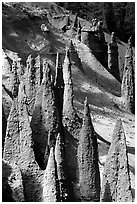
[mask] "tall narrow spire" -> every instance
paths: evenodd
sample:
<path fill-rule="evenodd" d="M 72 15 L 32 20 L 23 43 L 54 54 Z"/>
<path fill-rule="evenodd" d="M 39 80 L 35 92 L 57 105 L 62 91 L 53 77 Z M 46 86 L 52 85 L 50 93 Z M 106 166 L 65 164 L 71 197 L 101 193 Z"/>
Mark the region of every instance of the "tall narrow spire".
<path fill-rule="evenodd" d="M 132 202 L 131 184 L 130 181 L 129 170 L 128 157 L 127 153 L 126 140 L 124 131 L 121 120 L 119 118 L 116 122 L 113 133 L 111 145 L 107 156 L 105 165 L 104 169 L 101 194 L 101 201 L 104 202 L 128 202 Z"/>
<path fill-rule="evenodd" d="M 79 180 L 80 188 L 81 200 L 84 201 L 92 201 L 96 202 L 100 201 L 100 177 L 98 161 L 98 149 L 97 140 L 94 129 L 92 123 L 90 115 L 88 103 L 86 98 L 84 102 L 84 110 L 83 123 L 82 128 L 80 132 L 79 143 L 78 151 L 79 165 Z"/>
<path fill-rule="evenodd" d="M 65 87 L 64 88 L 64 94 L 63 109 L 63 114 L 68 114 L 68 110 L 69 111 L 71 115 L 74 111 L 73 102 L 73 85 L 72 81 L 71 68 L 71 64 L 70 59 L 69 50 L 67 47 L 66 51 L 66 55 L 64 60 L 63 69 L 63 75 Z"/>
<path fill-rule="evenodd" d="M 35 109 L 32 117 L 31 124 L 33 134 L 33 138 L 35 149 L 35 153 L 36 159 L 42 169 L 45 169 L 47 162 L 48 149 L 56 144 L 55 143 L 55 142 L 58 131 L 59 125 L 59 116 L 55 103 L 55 97 L 53 88 L 53 84 L 51 80 L 51 73 L 50 68 L 48 63 L 44 60 L 43 63 L 43 77 L 42 82 L 40 88 L 40 93 L 36 95 Z"/>
<path fill-rule="evenodd" d="M 135 75 L 134 71 L 133 54 L 133 50 L 131 38 L 130 38 L 128 42 L 127 51 L 126 50 L 125 61 L 125 65 L 124 69 L 122 82 L 121 89 L 121 95 L 123 99 L 125 108 L 130 112 L 134 114 L 135 114 Z"/>
<path fill-rule="evenodd" d="M 24 189 L 25 201 L 32 202 L 32 201 L 36 202 L 41 201 L 42 197 L 41 193 L 42 189 L 42 187 L 38 185 L 42 180 L 42 173 L 36 161 L 35 162 L 35 157 L 33 148 L 32 135 L 32 130 L 31 130 L 29 118 L 27 109 L 26 104 L 26 95 L 24 91 L 24 84 L 22 83 L 19 88 L 18 102 L 19 116 L 20 137 L 20 158 L 18 162 L 17 162 L 20 168 L 22 174 L 23 182 Z"/>
<path fill-rule="evenodd" d="M 110 71 L 112 74 L 113 75 L 120 81 L 121 81 L 120 78 L 119 68 L 119 64 L 118 55 L 119 55 L 118 50 L 118 46 L 116 40 L 115 34 L 116 33 L 112 32 L 111 37 L 111 41 L 108 45 L 108 67 Z"/>
<path fill-rule="evenodd" d="M 55 202 L 59 201 L 59 194 L 57 180 L 57 173 L 55 159 L 54 148 L 52 147 L 51 146 L 50 153 L 48 160 L 48 163 L 45 171 L 43 183 L 43 200 L 41 201 L 46 202 Z"/>
<path fill-rule="evenodd" d="M 65 202 L 70 201 L 70 193 L 69 184 L 66 172 L 66 166 L 65 155 L 64 142 L 62 136 L 61 132 L 60 134 L 59 132 L 58 135 L 56 139 L 55 152 L 55 159 L 57 167 L 57 174 L 59 183 L 60 193 L 60 201 Z"/>

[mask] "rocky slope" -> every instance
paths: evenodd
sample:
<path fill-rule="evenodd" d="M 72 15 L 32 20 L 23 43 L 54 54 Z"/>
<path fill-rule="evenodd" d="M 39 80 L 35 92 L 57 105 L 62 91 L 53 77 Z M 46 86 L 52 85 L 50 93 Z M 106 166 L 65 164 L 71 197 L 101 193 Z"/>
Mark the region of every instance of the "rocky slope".
<path fill-rule="evenodd" d="M 4 147 L 3 158 L 9 162 L 14 162 L 14 150 L 10 155 L 10 149 L 15 150 L 15 155 L 19 156 L 21 147 L 18 138 L 22 136 L 22 140 L 27 141 L 27 137 L 34 141 L 34 146 L 28 147 L 26 142 L 26 149 L 23 149 L 24 153 L 29 147 L 28 160 L 31 165 L 29 172 L 24 172 L 24 168 L 27 163 L 22 163 L 24 161 L 23 154 L 16 161 L 18 165 L 23 164 L 21 169 L 24 173 L 22 177 L 24 183 L 25 193 L 25 201 L 30 201 L 29 196 L 29 185 L 34 182 L 30 179 L 27 184 L 27 178 L 33 177 L 35 185 L 34 191 L 31 191 L 32 195 L 32 201 L 45 201 L 49 200 L 54 201 L 63 200 L 65 197 L 69 202 L 73 197 L 72 201 L 82 201 L 87 199 L 80 197 L 80 187 L 78 174 L 77 153 L 79 137 L 79 132 L 82 126 L 83 110 L 83 100 L 88 97 L 89 108 L 96 137 L 97 137 L 99 160 L 99 168 L 101 181 L 107 154 L 111 143 L 111 139 L 115 123 L 118 117 L 121 118 L 125 134 L 127 147 L 129 167 L 129 172 L 131 180 L 131 187 L 134 198 L 135 181 L 135 137 L 135 120 L 134 115 L 124 109 L 121 93 L 121 83 L 111 74 L 106 66 L 104 67 L 93 54 L 95 50 L 91 50 L 88 46 L 83 43 L 78 41 L 73 35 L 75 31 L 71 29 L 64 33 L 62 30 L 66 24 L 66 17 L 69 13 L 56 5 L 55 3 L 3 3 L 3 35 L 2 39 L 3 55 L 3 67 L 2 82 L 4 86 L 2 90 L 3 101 L 3 145 Z M 56 108 L 57 96 L 52 89 L 54 78 L 57 74 L 57 59 L 56 61 L 57 52 L 60 52 L 60 61 L 63 65 L 64 88 L 65 100 L 69 99 L 64 103 L 62 113 L 56 114 L 56 109 L 59 109 L 59 104 Z M 65 166 L 67 166 L 68 175 L 64 182 L 57 173 L 61 171 L 60 175 L 64 174 L 64 169 L 59 171 L 60 167 L 60 158 L 62 162 L 62 157 L 57 156 L 57 150 L 52 147 L 58 142 L 58 148 L 62 149 L 59 145 L 59 137 L 56 142 L 57 133 L 53 133 L 59 119 L 59 131 L 62 130 L 62 124 L 65 128 L 62 137 L 65 138 L 65 152 Z M 24 88 L 19 88 L 19 99 L 13 96 L 13 86 L 16 82 L 13 70 L 13 61 L 17 61 L 16 65 L 20 71 L 18 74 L 20 82 L 30 83 Z M 120 41 L 118 43 L 120 76 L 122 79 L 124 66 L 126 49 L 127 45 Z M 89 22 L 79 18 L 82 27 L 87 27 L 91 26 Z M 29 99 L 25 106 L 23 100 L 24 100 L 20 90 L 26 94 Z M 72 26 L 75 22 L 75 16 L 70 13 L 69 20 Z M 47 66 L 44 71 L 44 61 L 49 64 L 52 77 L 50 78 L 49 72 Z M 65 186 L 73 185 L 73 192 L 69 191 Z M 110 36 L 105 33 L 105 38 L 106 42 L 110 42 Z M 36 99 L 32 107 L 28 105 L 31 99 Z M 38 187 L 39 196 L 33 197 L 35 191 Z M 10 139 L 12 133 L 15 138 L 14 145 Z M 46 32 L 41 29 L 42 23 L 47 28 Z M 35 74 L 38 78 L 33 77 L 34 70 L 37 70 Z M 31 111 L 26 112 L 26 106 L 30 108 Z M 52 183 L 51 189 L 47 189 L 47 186 Z M 31 88 L 35 82 L 34 93 Z M 66 45 L 69 49 L 69 55 L 66 51 Z M 28 125 L 23 119 L 27 117 Z M 62 195 L 58 194 L 63 187 Z M 88 195 L 90 200 L 95 200 Z M 27 60 L 31 53 L 31 59 Z M 5 127 L 7 124 L 7 130 L 5 133 Z M 21 202 L 24 198 L 21 194 Z M 50 167 L 52 170 L 49 176 Z M 27 128 L 28 133 L 23 128 Z M 40 185 L 43 178 L 44 182 Z M 67 182 L 70 178 L 71 183 Z M 6 151 L 9 147 L 9 153 Z M 38 86 L 42 87 L 37 90 Z M 39 175 L 37 180 L 36 174 Z M 15 196 L 11 197 L 16 200 Z M 40 54 L 40 58 L 36 57 Z M 12 123 L 16 123 L 15 127 Z M 52 182 L 49 181 L 53 177 Z M 39 139 L 36 135 L 39 134 Z"/>

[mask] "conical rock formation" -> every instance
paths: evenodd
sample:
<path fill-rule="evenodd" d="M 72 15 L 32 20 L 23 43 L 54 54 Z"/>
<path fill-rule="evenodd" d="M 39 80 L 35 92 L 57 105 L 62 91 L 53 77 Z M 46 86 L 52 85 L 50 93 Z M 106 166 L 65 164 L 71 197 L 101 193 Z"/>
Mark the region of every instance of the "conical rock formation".
<path fill-rule="evenodd" d="M 77 133 L 72 132 L 75 131 L 77 132 L 81 125 L 81 121 L 74 108 L 73 101 L 73 96 L 74 98 L 73 91 L 72 75 L 71 72 L 71 64 L 70 60 L 69 49 L 67 49 L 66 52 L 66 54 L 63 66 L 63 75 L 65 87 L 64 88 L 64 92 L 63 109 L 63 123 L 64 127 L 66 126 L 69 132 L 73 133 L 72 135 L 75 137 L 79 136 L 78 135 L 76 136 Z"/>
<path fill-rule="evenodd" d="M 42 196 L 41 194 L 42 188 L 39 183 L 41 182 L 42 178 L 42 173 L 36 161 L 35 162 L 35 157 L 33 148 L 32 135 L 32 131 L 30 125 L 29 118 L 26 105 L 26 95 L 24 92 L 24 86 L 25 85 L 21 84 L 18 99 L 19 113 L 19 117 L 20 137 L 20 159 L 18 162 L 19 165 L 22 173 L 24 189 L 25 200 L 28 201 L 41 201 Z"/>
<path fill-rule="evenodd" d="M 63 135 L 60 133 L 59 132 L 56 140 L 55 151 L 55 159 L 57 167 L 57 174 L 59 183 L 60 193 L 60 201 L 65 202 L 71 201 L 70 200 L 70 194 L 69 183 L 66 170 L 67 170 L 66 165 L 65 152 L 65 148 L 64 144 L 65 146 L 63 139 Z"/>
<path fill-rule="evenodd" d="M 15 98 L 12 104 L 12 105 L 9 116 L 7 122 L 7 127 L 5 140 L 4 147 L 3 155 L 3 159 L 9 161 L 11 163 L 18 160 L 19 159 L 20 147 L 20 143 L 19 126 L 19 120 L 18 103 L 17 98 Z"/>
<path fill-rule="evenodd" d="M 100 177 L 98 161 L 98 149 L 97 140 L 92 123 L 90 115 L 89 108 L 87 101 L 87 99 L 86 97 L 84 104 L 84 115 L 82 128 L 80 132 L 79 145 L 78 149 L 79 167 L 79 175 L 80 193 L 82 201 L 96 201 L 96 202 L 100 201 Z"/>
<path fill-rule="evenodd" d="M 115 34 L 116 33 L 112 32 L 111 37 L 111 41 L 108 45 L 108 67 L 111 73 L 120 81 L 121 81 L 120 78 L 119 68 L 119 64 L 118 55 L 119 55 L 118 50 L 118 46 L 116 40 Z"/>
<path fill-rule="evenodd" d="M 127 108 L 125 109 L 132 113 L 135 114 L 135 77 L 133 61 L 133 50 L 132 46 L 131 39 L 129 39 L 127 50 L 125 57 L 125 64 L 123 76 L 121 88 L 121 95 L 123 99 L 124 103 L 124 107 Z"/>
<path fill-rule="evenodd" d="M 119 119 L 118 119 L 114 128 L 111 145 L 107 156 L 105 165 L 104 169 L 102 185 L 101 194 L 101 201 L 104 202 L 130 202 L 134 201 L 132 199 L 131 186 L 129 172 L 128 157 L 127 153 L 126 140 L 124 131 L 121 120 Z"/>
<path fill-rule="evenodd" d="M 35 108 L 34 113 L 32 117 L 31 124 L 33 135 L 34 146 L 36 159 L 41 167 L 43 169 L 44 169 L 47 163 L 47 155 L 45 159 L 44 157 L 45 153 L 48 154 L 48 148 L 55 145 L 55 142 L 58 131 L 59 125 L 59 115 L 57 109 L 55 105 L 55 97 L 53 89 L 53 83 L 51 80 L 51 76 L 50 69 L 48 64 L 45 60 L 43 63 L 43 77 L 40 89 L 39 88 L 40 92 L 36 95 Z"/>
<path fill-rule="evenodd" d="M 57 183 L 57 173 L 55 159 L 54 148 L 52 147 L 51 146 L 50 153 L 48 161 L 43 180 L 43 202 L 55 202 L 59 201 L 59 187 Z"/>

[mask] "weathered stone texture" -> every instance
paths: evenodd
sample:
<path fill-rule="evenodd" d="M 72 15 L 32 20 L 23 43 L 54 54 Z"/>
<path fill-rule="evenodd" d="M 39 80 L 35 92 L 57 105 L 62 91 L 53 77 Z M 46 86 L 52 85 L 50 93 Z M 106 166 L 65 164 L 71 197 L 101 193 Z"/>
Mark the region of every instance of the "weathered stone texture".
<path fill-rule="evenodd" d="M 49 155 L 48 148 L 55 145 L 55 140 L 58 132 L 59 124 L 59 115 L 57 109 L 55 105 L 55 98 L 53 88 L 53 83 L 51 80 L 51 76 L 50 69 L 48 64 L 45 60 L 43 63 L 43 77 L 40 89 L 36 96 L 35 107 L 31 122 L 31 124 L 33 135 L 34 146 L 36 159 L 38 162 L 41 168 L 44 169 L 47 163 L 47 156 L 45 158 L 45 154 Z"/>
<path fill-rule="evenodd" d="M 57 181 L 58 183 L 57 178 L 57 172 L 55 160 L 55 154 L 54 149 L 52 146 L 50 150 L 50 154 L 48 160 L 48 161 L 43 180 L 43 202 L 55 202 L 59 201 L 59 187 Z"/>
<path fill-rule="evenodd" d="M 105 165 L 104 169 L 102 185 L 101 194 L 101 201 L 104 202 L 130 202 L 134 201 L 132 199 L 131 186 L 129 172 L 128 157 L 127 153 L 126 140 L 124 131 L 121 120 L 119 119 L 118 119 L 114 128 L 111 145 L 107 156 Z"/>
<path fill-rule="evenodd" d="M 15 98 L 12 104 L 12 105 L 9 116 L 7 122 L 7 127 L 5 140 L 4 147 L 3 155 L 3 159 L 8 161 L 12 163 L 16 160 L 18 160 L 20 151 L 20 145 L 19 128 L 19 120 L 18 105 L 17 98 Z"/>
<path fill-rule="evenodd" d="M 98 161 L 98 149 L 97 140 L 92 123 L 90 115 L 89 107 L 87 102 L 87 98 L 86 97 L 84 104 L 84 112 L 83 123 L 82 128 L 80 132 L 79 145 L 78 149 L 79 169 L 79 178 L 80 190 L 81 200 L 84 201 L 96 201 L 96 202 L 100 201 L 100 177 Z"/>
<path fill-rule="evenodd" d="M 2 201 L 5 202 L 23 202 L 25 201 L 24 197 L 24 193 L 22 177 L 21 173 L 18 167 L 15 163 L 10 163 L 7 161 L 3 160 L 2 163 Z"/>
<path fill-rule="evenodd" d="M 116 33 L 112 32 L 111 37 L 111 41 L 108 45 L 108 68 L 113 75 L 120 81 L 122 80 L 120 80 L 119 65 L 119 61 L 118 54 L 119 56 L 118 50 L 118 46 L 116 40 L 115 34 Z"/>
<path fill-rule="evenodd" d="M 132 45 L 130 40 L 129 39 L 127 50 L 125 57 L 125 64 L 123 76 L 121 88 L 121 95 L 123 99 L 125 109 L 134 114 L 135 114 L 135 77 L 133 61 L 133 50 Z"/>
<path fill-rule="evenodd" d="M 70 187 L 70 183 L 68 179 L 67 170 L 65 154 L 65 146 L 63 137 L 64 136 L 60 133 L 59 132 L 56 140 L 55 151 L 55 158 L 57 169 L 57 174 L 59 183 L 60 195 L 60 201 L 63 202 L 67 202 L 71 200 L 71 189 L 69 189 Z"/>

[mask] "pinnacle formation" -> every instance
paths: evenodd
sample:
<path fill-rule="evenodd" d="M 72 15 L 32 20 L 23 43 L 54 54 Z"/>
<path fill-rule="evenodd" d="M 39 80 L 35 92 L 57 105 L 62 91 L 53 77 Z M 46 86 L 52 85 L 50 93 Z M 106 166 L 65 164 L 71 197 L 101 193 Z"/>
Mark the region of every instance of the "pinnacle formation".
<path fill-rule="evenodd" d="M 111 145 L 107 156 L 105 165 L 104 169 L 102 185 L 101 194 L 101 201 L 104 202 L 132 202 L 131 183 L 130 184 L 129 168 L 127 151 L 126 140 L 124 131 L 121 120 L 117 119 L 113 132 Z"/>
<path fill-rule="evenodd" d="M 92 123 L 90 115 L 89 106 L 86 98 L 84 102 L 84 110 L 83 123 L 82 128 L 80 132 L 79 143 L 78 151 L 79 165 L 79 178 L 80 190 L 81 200 L 84 201 L 90 201 L 99 202 L 100 200 L 100 177 L 98 161 L 98 149 L 97 140 L 94 129 Z"/>
<path fill-rule="evenodd" d="M 108 45 L 108 67 L 111 73 L 120 81 L 121 81 L 120 78 L 119 68 L 119 64 L 118 55 L 119 57 L 118 50 L 118 46 L 116 40 L 115 34 L 116 33 L 112 32 L 111 37 L 111 41 Z"/>
<path fill-rule="evenodd" d="M 55 158 L 54 148 L 52 147 L 51 147 L 47 165 L 44 176 L 43 185 L 43 202 L 58 202 L 59 200 L 59 189 L 57 177 L 57 171 L 56 167 Z"/>
<path fill-rule="evenodd" d="M 60 133 L 58 133 L 58 135 L 56 139 L 55 152 L 55 159 L 57 167 L 57 174 L 59 183 L 60 193 L 60 201 L 62 202 L 66 202 L 70 201 L 71 197 L 70 196 L 70 191 L 69 187 L 70 189 L 69 183 L 70 185 L 68 178 L 66 165 L 65 152 L 65 145 L 63 141 L 63 135 Z"/>
<path fill-rule="evenodd" d="M 121 89 L 121 95 L 123 99 L 125 108 L 130 112 L 134 114 L 135 114 L 135 77 L 133 61 L 133 49 L 131 41 L 131 39 L 129 39 L 127 50 L 125 57 L 125 65 L 124 69 L 122 82 Z"/>
<path fill-rule="evenodd" d="M 51 75 L 49 65 L 44 59 L 43 66 L 43 77 L 42 82 L 40 86 L 40 94 L 37 94 L 36 96 L 34 112 L 32 117 L 31 124 L 33 136 L 34 146 L 35 156 L 37 161 L 42 169 L 45 169 L 47 163 L 47 159 L 49 154 L 48 148 L 55 145 L 55 141 L 57 134 L 59 126 L 59 115 L 57 109 L 55 105 L 55 99 L 53 87 L 53 82 L 51 82 Z"/>

